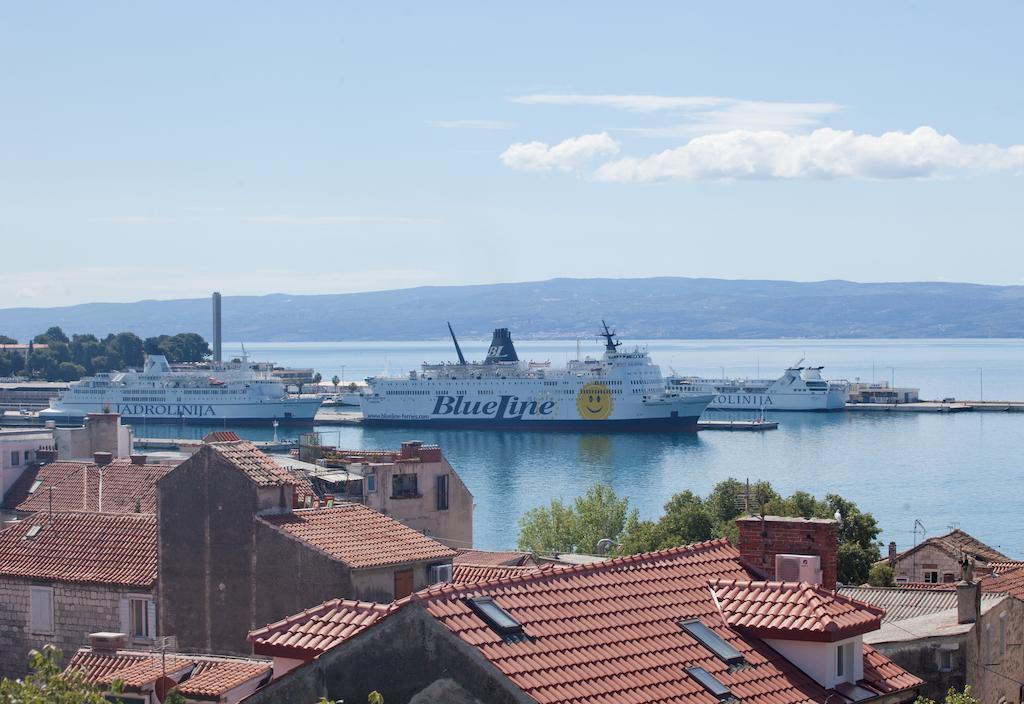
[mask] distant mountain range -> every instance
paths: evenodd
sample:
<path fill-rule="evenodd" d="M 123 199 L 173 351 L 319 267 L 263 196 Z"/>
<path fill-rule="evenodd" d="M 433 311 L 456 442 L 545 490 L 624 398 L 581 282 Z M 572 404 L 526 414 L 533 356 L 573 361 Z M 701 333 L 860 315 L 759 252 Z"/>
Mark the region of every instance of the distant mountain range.
<path fill-rule="evenodd" d="M 774 338 L 891 338 L 1024 337 L 1024 286 L 992 286 L 957 283 L 859 283 L 843 281 L 800 282 L 665 277 L 638 279 L 556 279 L 538 282 L 464 286 L 436 286 L 365 293 L 306 295 L 224 296 L 223 305 L 225 341 L 436 340 L 446 335 L 445 321 L 451 321 L 458 335 L 485 338 L 493 327 L 510 327 L 517 338 L 567 338 L 592 335 L 603 318 L 629 339 Z M 132 331 L 141 336 L 195 331 L 210 337 L 211 301 L 204 298 L 126 303 L 92 303 L 66 307 L 0 309 L 0 332 L 24 341 L 54 324 L 70 333 Z"/>

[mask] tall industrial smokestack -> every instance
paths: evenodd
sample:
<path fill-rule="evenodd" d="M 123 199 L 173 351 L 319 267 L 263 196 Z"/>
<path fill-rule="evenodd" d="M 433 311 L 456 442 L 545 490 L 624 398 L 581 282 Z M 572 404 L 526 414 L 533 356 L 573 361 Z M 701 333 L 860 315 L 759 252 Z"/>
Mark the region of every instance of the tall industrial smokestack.
<path fill-rule="evenodd" d="M 213 357 L 214 361 L 218 362 L 222 361 L 222 342 L 221 329 L 222 325 L 221 318 L 221 294 L 215 291 L 212 295 L 212 312 L 213 334 Z"/>

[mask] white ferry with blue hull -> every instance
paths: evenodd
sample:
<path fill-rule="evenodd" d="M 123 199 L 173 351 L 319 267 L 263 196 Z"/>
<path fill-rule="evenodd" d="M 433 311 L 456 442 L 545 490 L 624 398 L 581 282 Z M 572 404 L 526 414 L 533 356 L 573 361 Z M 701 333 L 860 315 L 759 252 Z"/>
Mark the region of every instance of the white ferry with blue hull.
<path fill-rule="evenodd" d="M 467 362 L 452 331 L 458 363 L 427 364 L 403 377 L 368 377 L 369 392 L 361 397 L 364 426 L 380 426 L 535 431 L 632 432 L 696 432 L 698 419 L 712 398 L 711 394 L 681 394 L 667 389 L 659 367 L 653 363 L 645 349 L 622 351 L 614 333 L 605 326 L 601 336 L 606 340 L 603 356 L 570 361 L 565 368 L 553 368 L 550 363 L 522 362 L 517 355 L 508 329 L 496 329 L 485 361 Z"/>
<path fill-rule="evenodd" d="M 322 399 L 289 396 L 282 381 L 273 376 L 270 365 L 250 364 L 247 360 L 231 363 L 215 362 L 204 368 L 172 369 L 163 355 L 149 355 L 142 370 L 98 374 L 72 383 L 39 414 L 41 418 L 61 422 L 78 422 L 88 413 L 109 411 L 119 413 L 127 420 L 195 424 L 269 424 L 276 420 L 281 424 L 312 424 Z"/>

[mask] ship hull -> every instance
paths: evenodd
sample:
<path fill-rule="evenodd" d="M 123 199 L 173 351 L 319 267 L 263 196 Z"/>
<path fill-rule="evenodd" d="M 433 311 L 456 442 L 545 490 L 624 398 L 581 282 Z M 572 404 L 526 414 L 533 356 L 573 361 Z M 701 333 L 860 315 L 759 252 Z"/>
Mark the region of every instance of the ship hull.
<path fill-rule="evenodd" d="M 108 411 L 118 413 L 127 421 L 139 422 L 208 425 L 220 423 L 243 424 L 269 424 L 276 420 L 281 425 L 311 425 L 321 402 L 316 399 L 284 403 L 192 404 L 158 403 L 154 404 L 128 403 L 78 404 L 47 408 L 39 413 L 40 419 L 61 422 L 81 421 L 87 414 Z"/>
<path fill-rule="evenodd" d="M 512 431 L 599 433 L 694 433 L 699 429 L 699 415 L 693 416 L 658 418 L 611 419 L 598 421 L 553 419 L 540 421 L 500 419 L 406 419 L 364 418 L 362 425 L 370 427 Z"/>
<path fill-rule="evenodd" d="M 824 412 L 841 410 L 845 409 L 845 399 L 837 395 L 797 395 L 765 393 L 720 393 L 715 395 L 707 410 L 749 410 L 758 411 L 762 410 L 787 411 L 819 411 Z"/>

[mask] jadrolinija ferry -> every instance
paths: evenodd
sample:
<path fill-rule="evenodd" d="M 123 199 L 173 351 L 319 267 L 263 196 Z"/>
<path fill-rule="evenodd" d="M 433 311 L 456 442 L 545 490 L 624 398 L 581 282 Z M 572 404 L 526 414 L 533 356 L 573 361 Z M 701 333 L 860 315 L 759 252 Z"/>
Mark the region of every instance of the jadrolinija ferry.
<path fill-rule="evenodd" d="M 522 362 L 517 355 L 508 328 L 496 329 L 484 362 L 467 362 L 449 323 L 449 328 L 458 358 L 458 363 L 427 364 L 403 377 L 368 377 L 369 392 L 360 398 L 365 425 L 406 427 L 607 432 L 692 432 L 698 429 L 697 421 L 713 395 L 668 391 L 660 368 L 652 362 L 646 350 L 638 347 L 622 352 L 615 332 L 604 325 L 605 348 L 602 357 L 571 360 L 565 368 L 553 368 L 549 362 Z"/>
<path fill-rule="evenodd" d="M 289 396 L 283 382 L 272 374 L 271 365 L 250 363 L 245 357 L 241 362 L 213 362 L 198 368 L 172 368 L 164 355 L 148 355 L 142 371 L 129 371 L 98 374 L 72 383 L 39 414 L 41 418 L 74 422 L 89 413 L 106 411 L 120 413 L 125 419 L 136 420 L 208 424 L 221 423 L 270 423 L 275 420 L 283 424 L 311 424 L 322 399 Z"/>
<path fill-rule="evenodd" d="M 842 410 L 849 399 L 849 383 L 842 380 L 824 380 L 820 373 L 823 367 L 802 367 L 802 359 L 796 364 L 786 369 L 781 377 L 774 379 L 707 379 L 696 377 L 672 376 L 668 377 L 668 388 L 685 392 L 714 394 L 709 408 L 713 410 L 766 410 L 789 411 L 819 411 Z"/>

